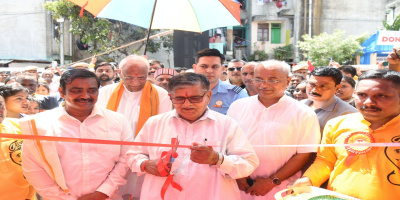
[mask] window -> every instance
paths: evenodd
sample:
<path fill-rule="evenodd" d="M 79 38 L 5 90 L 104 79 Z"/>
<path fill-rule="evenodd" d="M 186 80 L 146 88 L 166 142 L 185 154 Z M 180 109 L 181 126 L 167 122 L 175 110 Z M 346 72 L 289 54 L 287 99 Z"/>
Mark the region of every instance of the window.
<path fill-rule="evenodd" d="M 258 24 L 258 30 L 257 37 L 257 41 L 269 41 L 269 24 L 267 23 L 262 23 Z"/>

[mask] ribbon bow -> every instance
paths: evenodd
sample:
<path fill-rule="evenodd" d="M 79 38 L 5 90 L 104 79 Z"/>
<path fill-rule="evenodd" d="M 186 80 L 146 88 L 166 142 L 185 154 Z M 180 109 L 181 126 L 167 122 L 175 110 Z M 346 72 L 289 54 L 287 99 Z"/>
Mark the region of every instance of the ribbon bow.
<path fill-rule="evenodd" d="M 170 171 L 168 164 L 169 162 L 173 162 L 176 157 L 177 159 L 178 155 L 176 152 L 177 148 L 178 148 L 179 142 L 176 138 L 171 138 L 171 142 L 172 148 L 167 152 L 168 151 L 163 151 L 160 158 L 158 162 L 158 169 L 162 177 L 168 176 L 162 187 L 161 192 L 161 196 L 163 200 L 166 192 L 169 186 L 172 185 L 172 187 L 180 191 L 184 190 L 183 189 L 178 183 L 174 182 L 173 177 L 174 176 L 169 173 Z"/>

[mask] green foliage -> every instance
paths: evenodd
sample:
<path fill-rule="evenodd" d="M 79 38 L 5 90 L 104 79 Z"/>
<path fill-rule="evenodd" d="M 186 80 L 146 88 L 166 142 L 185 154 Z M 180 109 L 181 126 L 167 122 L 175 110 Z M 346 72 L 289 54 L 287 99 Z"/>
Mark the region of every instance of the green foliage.
<path fill-rule="evenodd" d="M 66 0 L 62 0 L 58 1 L 47 1 L 44 5 L 45 9 L 52 12 L 54 20 L 63 17 L 69 20 L 71 27 L 70 32 L 79 37 L 83 43 L 88 44 L 93 47 L 93 51 L 96 53 L 107 51 L 117 47 L 143 38 L 147 36 L 147 30 L 143 28 L 126 23 L 118 21 L 101 18 L 94 18 L 94 16 L 85 10 L 83 17 L 79 17 L 80 7 Z M 161 48 L 161 44 L 150 39 L 147 52 L 156 53 Z M 120 49 L 119 52 L 125 55 L 128 55 L 138 51 L 145 43 L 143 42 L 138 48 L 129 52 L 127 48 Z M 151 30 L 151 34 L 157 33 L 159 30 Z"/>
<path fill-rule="evenodd" d="M 293 56 L 292 45 L 290 44 L 288 45 L 287 45 L 279 47 L 273 49 L 274 53 L 274 58 L 277 60 L 287 61 L 291 58 L 293 58 Z"/>
<path fill-rule="evenodd" d="M 398 15 L 395 19 L 391 25 L 387 23 L 388 22 L 384 20 L 383 22 L 383 26 L 384 26 L 386 30 L 390 30 L 399 31 L 400 29 L 400 15 Z"/>
<path fill-rule="evenodd" d="M 312 38 L 308 36 L 308 34 L 302 36 L 304 41 L 299 41 L 297 46 L 306 53 L 303 54 L 312 62 L 314 66 L 327 66 L 331 58 L 337 62 L 340 63 L 347 60 L 353 60 L 353 54 L 362 55 L 362 48 L 360 42 L 364 41 L 367 37 L 367 33 L 362 34 L 358 36 L 345 36 L 345 32 L 340 30 L 335 30 L 335 32 L 330 35 L 326 33 L 321 34 Z"/>
<path fill-rule="evenodd" d="M 249 57 L 249 61 L 263 61 L 268 60 L 269 56 L 268 55 L 265 51 L 257 50 L 255 50 Z"/>

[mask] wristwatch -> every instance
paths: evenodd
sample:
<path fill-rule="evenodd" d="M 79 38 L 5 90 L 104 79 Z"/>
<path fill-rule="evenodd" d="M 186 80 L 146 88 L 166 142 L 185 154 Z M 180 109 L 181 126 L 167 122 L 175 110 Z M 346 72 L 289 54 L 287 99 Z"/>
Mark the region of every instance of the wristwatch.
<path fill-rule="evenodd" d="M 276 185 L 280 185 L 281 184 L 281 180 L 279 178 L 275 177 L 274 177 L 270 179 L 272 180 L 272 182 Z"/>

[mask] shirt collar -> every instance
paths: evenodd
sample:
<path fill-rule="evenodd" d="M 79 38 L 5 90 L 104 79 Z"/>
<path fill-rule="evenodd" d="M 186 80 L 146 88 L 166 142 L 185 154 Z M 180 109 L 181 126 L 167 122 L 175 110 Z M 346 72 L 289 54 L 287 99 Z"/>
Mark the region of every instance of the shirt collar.
<path fill-rule="evenodd" d="M 400 122 L 400 114 L 398 115 L 397 116 L 393 118 L 385 124 L 377 129 L 375 130 L 383 129 L 392 124 L 396 124 Z M 369 127 L 371 124 L 371 123 L 362 117 L 364 116 L 360 113 L 359 112 L 358 117 L 361 122 Z"/>
<path fill-rule="evenodd" d="M 284 94 L 276 103 L 268 107 L 269 108 L 273 107 L 278 106 L 284 102 L 288 99 L 288 96 Z M 258 100 L 259 95 L 258 94 L 253 96 L 255 97 L 255 98 L 259 104 L 260 105 L 265 108 L 265 107 L 259 99 Z"/>
<path fill-rule="evenodd" d="M 95 105 L 93 108 L 92 113 L 86 118 L 91 118 L 96 116 L 97 115 L 102 116 L 100 117 L 104 117 L 104 113 L 102 111 L 99 107 Z M 75 119 L 75 118 L 70 115 L 66 112 L 65 108 L 64 106 L 59 108 L 61 108 L 61 115 L 58 117 L 60 118 L 64 116 L 71 117 Z"/>
<path fill-rule="evenodd" d="M 221 93 L 228 93 L 228 91 L 226 87 L 222 87 L 221 85 L 222 81 L 220 80 L 219 80 L 217 85 L 212 89 L 212 94 Z"/>
<path fill-rule="evenodd" d="M 207 107 L 206 111 L 203 116 L 202 116 L 197 120 L 193 123 L 204 120 L 208 118 L 212 120 L 216 121 L 217 119 L 215 115 L 215 113 L 211 112 L 209 108 Z M 184 119 L 180 116 L 179 115 L 175 108 L 172 112 L 173 112 L 171 116 L 173 118 L 180 119 L 184 121 L 188 121 Z"/>
<path fill-rule="evenodd" d="M 325 103 L 321 108 L 316 109 L 316 110 L 321 109 L 327 111 L 332 111 L 334 108 L 336 104 L 337 100 L 338 97 L 337 97 L 334 95 L 331 99 L 326 102 Z M 304 103 L 309 106 L 313 103 L 313 101 L 309 99 L 307 99 Z"/>

